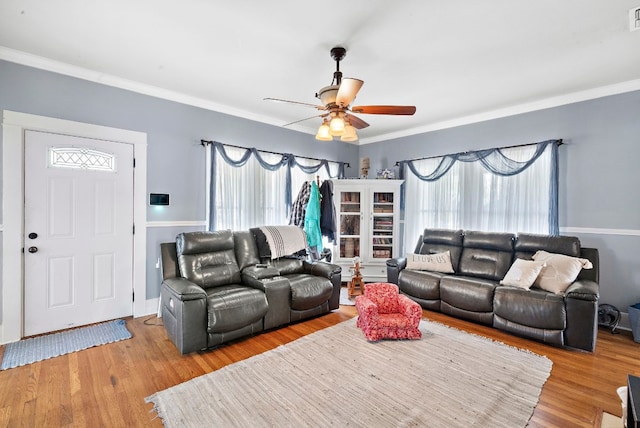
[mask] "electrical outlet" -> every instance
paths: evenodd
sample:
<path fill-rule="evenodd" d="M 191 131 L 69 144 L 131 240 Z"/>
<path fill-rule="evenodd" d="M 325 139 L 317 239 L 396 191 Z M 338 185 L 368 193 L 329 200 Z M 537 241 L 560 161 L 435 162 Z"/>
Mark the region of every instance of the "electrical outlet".
<path fill-rule="evenodd" d="M 640 6 L 639 6 L 629 10 L 629 23 L 630 31 L 633 31 L 640 30 Z"/>

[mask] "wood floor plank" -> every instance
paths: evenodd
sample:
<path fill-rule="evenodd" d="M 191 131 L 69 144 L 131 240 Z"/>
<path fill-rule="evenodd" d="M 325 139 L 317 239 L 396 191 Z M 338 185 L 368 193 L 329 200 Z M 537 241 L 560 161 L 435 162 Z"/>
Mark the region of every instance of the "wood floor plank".
<path fill-rule="evenodd" d="M 167 337 L 163 327 L 156 325 L 160 320 L 148 317 L 126 320 L 132 339 L 106 345 L 0 372 L 0 426 L 71 426 L 75 427 L 124 426 L 161 427 L 162 423 L 152 411 L 152 404 L 144 402 L 144 398 L 156 392 L 290 342 L 308 334 L 346 320 L 356 315 L 355 307 L 342 305 L 340 310 L 323 316 L 233 342 L 212 350 L 181 355 Z M 423 311 L 424 318 L 546 356 L 553 361 L 553 368 L 530 422 L 530 427 L 588 427 L 599 426 L 602 410 L 620 416 L 622 408 L 615 389 L 626 384 L 627 373 L 640 375 L 640 344 L 633 342 L 630 331 L 615 335 L 604 329 L 599 330 L 596 352 L 590 353 L 561 349 L 514 336 L 494 329 L 429 311 Z M 0 347 L 0 356 L 5 348 Z"/>

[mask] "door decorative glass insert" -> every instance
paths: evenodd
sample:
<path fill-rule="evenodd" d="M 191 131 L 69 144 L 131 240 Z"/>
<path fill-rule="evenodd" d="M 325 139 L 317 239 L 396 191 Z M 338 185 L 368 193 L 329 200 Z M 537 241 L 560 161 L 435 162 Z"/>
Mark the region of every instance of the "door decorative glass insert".
<path fill-rule="evenodd" d="M 53 167 L 82 169 L 89 170 L 115 172 L 115 158 L 113 154 L 103 152 L 84 148 L 74 147 L 51 147 L 49 150 L 49 165 Z"/>

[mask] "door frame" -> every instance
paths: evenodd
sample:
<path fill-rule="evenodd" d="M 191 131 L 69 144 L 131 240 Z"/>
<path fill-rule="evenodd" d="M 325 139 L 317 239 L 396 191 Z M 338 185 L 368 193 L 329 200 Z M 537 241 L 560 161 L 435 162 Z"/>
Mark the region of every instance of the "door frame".
<path fill-rule="evenodd" d="M 4 110 L 2 114 L 2 174 L 3 180 L 2 223 L 2 316 L 0 330 L 0 344 L 21 340 L 23 333 L 24 297 L 24 161 L 25 130 L 31 130 L 132 144 L 136 161 L 133 180 L 134 190 L 134 223 L 136 227 L 133 245 L 133 291 L 138 298 L 133 301 L 133 317 L 142 316 L 154 312 L 155 308 L 149 312 L 146 301 L 146 239 L 147 139 L 146 133 L 40 116 Z"/>

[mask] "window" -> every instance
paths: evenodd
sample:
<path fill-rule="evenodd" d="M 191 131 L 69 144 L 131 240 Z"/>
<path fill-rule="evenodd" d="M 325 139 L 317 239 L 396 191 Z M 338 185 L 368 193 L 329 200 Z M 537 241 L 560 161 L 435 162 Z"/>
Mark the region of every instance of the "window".
<path fill-rule="evenodd" d="M 287 215 L 285 201 L 286 177 L 286 168 L 281 168 L 275 171 L 270 171 L 261 167 L 255 157 L 251 156 L 243 166 L 237 167 L 229 164 L 220 156 L 216 156 L 216 176 L 214 182 L 216 187 L 215 220 L 215 230 L 227 229 L 236 230 L 243 230 L 262 225 L 278 225 L 287 223 Z M 230 147 L 225 147 L 227 155 L 236 162 L 246 153 L 246 149 Z M 269 163 L 276 163 L 282 156 L 263 153 L 262 158 Z"/>
<path fill-rule="evenodd" d="M 487 169 L 486 162 L 480 162 L 479 158 L 472 160 L 456 159 L 445 174 L 432 181 L 423 181 L 413 173 L 406 173 L 405 194 L 414 196 L 406 198 L 405 206 L 406 242 L 411 243 L 427 228 L 460 229 L 496 232 L 522 232 L 546 234 L 554 234 L 553 224 L 557 224 L 557 199 L 555 213 L 552 208 L 557 190 L 553 191 L 554 181 L 554 151 L 556 147 L 555 143 L 549 144 L 538 154 L 539 145 L 531 145 L 499 150 L 500 154 L 509 162 L 522 166 L 527 163 L 532 162 L 519 172 L 511 175 L 497 174 Z M 412 166 L 421 176 L 428 176 L 441 166 L 442 158 L 412 161 Z M 550 220 L 550 211 L 555 217 L 555 223 Z M 537 153 L 538 158 L 530 162 Z"/>
<path fill-rule="evenodd" d="M 344 163 L 296 157 L 289 155 L 278 154 L 225 145 L 211 141 L 211 150 L 207 152 L 207 168 L 212 174 L 207 174 L 208 222 L 210 231 L 223 229 L 242 230 L 264 225 L 281 225 L 288 224 L 288 211 L 293 198 L 297 197 L 303 182 L 317 179 L 323 180 L 333 177 L 343 176 Z"/>

